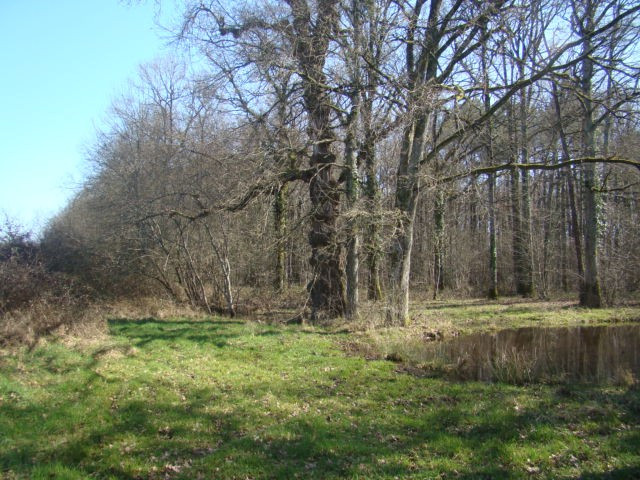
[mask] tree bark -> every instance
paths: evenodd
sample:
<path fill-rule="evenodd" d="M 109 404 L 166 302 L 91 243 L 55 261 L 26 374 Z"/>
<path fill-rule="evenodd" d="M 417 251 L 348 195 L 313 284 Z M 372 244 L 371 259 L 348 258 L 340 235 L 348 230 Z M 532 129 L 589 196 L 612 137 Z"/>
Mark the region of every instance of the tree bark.
<path fill-rule="evenodd" d="M 567 194 L 569 206 L 570 223 L 576 257 L 576 269 L 581 282 L 584 277 L 584 268 L 582 242 L 582 237 L 578 212 L 574 180 L 574 175 L 572 167 L 568 167 L 565 175 L 567 188 Z M 558 130 L 563 156 L 563 160 L 569 160 L 571 158 L 565 131 L 563 126 L 561 108 L 556 84 L 552 82 L 552 87 L 554 107 L 558 124 Z"/>
<path fill-rule="evenodd" d="M 392 245 L 391 256 L 392 273 L 390 305 L 387 312 L 387 322 L 394 325 L 407 325 L 409 321 L 409 294 L 411 257 L 413 245 L 413 238 L 414 224 L 419 193 L 419 168 L 426 141 L 427 114 L 423 114 L 405 129 L 397 175 L 395 206 L 399 216 Z"/>
<path fill-rule="evenodd" d="M 436 197 L 434 205 L 434 254 L 433 277 L 433 300 L 437 300 L 438 292 L 444 288 L 444 226 L 445 204 L 444 192 L 441 189 L 436 192 Z"/>
<path fill-rule="evenodd" d="M 511 169 L 510 184 L 511 207 L 512 227 L 512 253 L 515 293 L 520 294 L 522 287 L 522 242 L 521 219 L 520 170 L 515 167 Z"/>
<path fill-rule="evenodd" d="M 518 293 L 524 297 L 530 298 L 534 296 L 535 292 L 533 277 L 533 267 L 531 225 L 531 201 L 529 185 L 529 172 L 522 170 L 521 175 L 522 186 L 521 187 L 522 200 L 521 207 L 522 211 L 521 232 L 522 238 L 520 243 L 521 253 L 521 281 Z"/>
<path fill-rule="evenodd" d="M 356 218 L 349 219 L 346 265 L 346 282 L 347 298 L 345 316 L 350 319 L 357 318 L 359 305 L 359 255 L 360 235 Z M 345 141 L 345 161 L 347 172 L 346 189 L 347 203 L 350 208 L 354 208 L 359 196 L 359 189 L 357 159 L 357 150 L 355 130 L 357 126 L 359 114 L 359 99 L 356 94 L 350 115 L 348 129 Z"/>
<path fill-rule="evenodd" d="M 529 173 L 523 170 L 520 174 L 521 184 L 520 193 L 521 197 L 520 208 L 521 217 L 519 220 L 519 236 L 517 248 L 519 249 L 519 280 L 516 285 L 518 294 L 527 297 L 532 297 L 534 293 L 533 272 L 531 225 L 531 205 L 529 183 Z M 528 108 L 529 89 L 522 89 L 520 93 L 519 114 L 520 131 L 519 133 L 520 153 L 521 163 L 529 163 L 528 118 L 527 116 Z M 518 63 L 520 78 L 524 78 L 524 64 Z"/>
<path fill-rule="evenodd" d="M 499 295 L 498 288 L 497 238 L 496 231 L 496 206 L 495 197 L 496 177 L 495 173 L 490 173 L 488 180 L 488 212 L 489 246 L 489 287 L 487 293 L 488 299 L 497 299 Z M 483 104 L 485 113 L 489 111 L 491 107 L 491 97 L 489 91 L 489 82 L 487 50 L 485 43 L 482 47 L 481 63 L 484 89 L 483 94 Z M 486 126 L 485 153 L 488 164 L 493 166 L 494 162 L 493 127 L 492 119 L 488 118 Z"/>
<path fill-rule="evenodd" d="M 569 223 L 568 218 L 567 201 L 567 197 L 565 183 L 561 181 L 561 186 L 558 186 L 556 199 L 560 203 L 561 209 L 561 219 L 560 250 L 561 272 L 560 284 L 563 292 L 569 292 L 568 271 L 568 262 L 567 247 L 568 239 L 567 234 Z M 563 175 L 559 179 L 564 180 Z"/>
<path fill-rule="evenodd" d="M 496 231 L 495 184 L 495 174 L 490 174 L 488 182 L 489 224 L 489 281 L 488 298 L 493 299 L 497 299 L 499 295 L 498 286 L 497 246 Z"/>
<path fill-rule="evenodd" d="M 286 267 L 286 241 L 287 215 L 286 211 L 288 192 L 288 186 L 284 185 L 277 190 L 274 201 L 274 222 L 276 241 L 276 254 L 275 271 L 274 286 L 276 291 L 280 292 L 284 291 L 287 282 Z"/>
<path fill-rule="evenodd" d="M 331 126 L 331 100 L 326 87 L 327 81 L 324 69 L 328 53 L 329 41 L 338 24 L 337 0 L 318 1 L 315 19 L 306 0 L 288 0 L 292 14 L 295 39 L 294 53 L 302 73 L 304 106 L 308 116 L 307 129 L 313 150 L 310 159 L 310 166 L 316 170 L 309 183 L 309 189 L 312 211 L 309 238 L 311 253 L 312 280 L 308 284 L 311 306 L 311 321 L 343 316 L 346 308 L 344 267 L 341 254 L 342 249 L 337 234 L 337 221 L 340 210 L 340 193 L 334 173 L 335 156 L 330 148 L 335 139 Z"/>
<path fill-rule="evenodd" d="M 344 269 L 341 256 L 341 246 L 338 240 L 337 229 L 337 219 L 339 214 L 340 194 L 337 181 L 333 178 L 331 166 L 336 159 L 328 150 L 326 144 L 315 146 L 316 152 L 312 155 L 311 164 L 318 167 L 318 172 L 310 182 L 310 197 L 312 206 L 311 223 L 311 230 L 309 234 L 309 241 L 312 251 L 310 262 L 313 277 L 308 287 L 311 303 L 311 317 L 312 321 L 328 318 L 334 318 L 344 315 L 346 307 Z"/>
<path fill-rule="evenodd" d="M 380 209 L 380 194 L 377 175 L 377 168 L 375 148 L 375 139 L 370 127 L 365 132 L 363 150 L 365 173 L 365 181 L 364 186 L 369 208 L 372 213 L 372 217 L 368 225 L 366 235 L 366 242 L 367 260 L 369 272 L 369 278 L 367 291 L 369 300 L 379 301 L 383 299 L 380 277 L 380 258 L 382 254 L 379 219 Z"/>
<path fill-rule="evenodd" d="M 598 218 L 597 177 L 595 164 L 582 165 L 583 179 L 583 225 L 585 260 L 585 268 L 583 280 L 581 284 L 580 299 L 581 306 L 592 308 L 600 308 L 602 303 L 598 270 Z M 582 29 L 583 36 L 582 51 L 584 57 L 581 63 L 581 76 L 580 80 L 581 102 L 583 111 L 582 132 L 583 154 L 589 156 L 595 156 L 595 125 L 593 119 L 592 85 L 594 70 L 594 64 L 591 55 L 592 41 L 589 35 L 594 30 L 595 8 L 594 0 L 586 0 Z"/>

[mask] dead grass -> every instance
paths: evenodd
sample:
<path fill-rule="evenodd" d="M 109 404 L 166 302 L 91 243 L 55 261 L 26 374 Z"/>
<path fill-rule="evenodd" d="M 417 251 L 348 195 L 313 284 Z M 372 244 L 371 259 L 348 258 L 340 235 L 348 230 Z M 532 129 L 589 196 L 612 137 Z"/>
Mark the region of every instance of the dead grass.
<path fill-rule="evenodd" d="M 68 303 L 50 302 L 45 298 L 40 298 L 23 307 L 4 314 L 0 319 L 0 343 L 5 345 L 24 344 L 29 345 L 32 349 L 42 336 L 50 334 L 62 335 L 69 334 L 79 336 L 86 333 L 86 331 L 99 329 L 95 315 L 95 308 L 85 302 L 79 303 Z"/>
<path fill-rule="evenodd" d="M 179 317 L 187 317 L 197 319 L 203 318 L 208 315 L 200 309 L 197 309 L 187 304 L 180 304 L 167 298 L 148 296 L 131 299 L 122 299 L 105 303 L 102 307 L 104 315 L 109 318 L 150 318 L 163 319 Z"/>
<path fill-rule="evenodd" d="M 108 334 L 107 320 L 117 318 L 145 318 L 164 319 L 180 317 L 197 320 L 205 318 L 206 314 L 187 305 L 181 305 L 166 299 L 154 297 L 142 297 L 135 299 L 125 299 L 107 302 L 50 302 L 43 298 L 32 302 L 28 306 L 6 313 L 0 317 L 0 346 L 10 349 L 14 346 L 27 345 L 32 348 L 39 344 L 54 341 L 75 348 L 88 348 L 102 343 Z"/>

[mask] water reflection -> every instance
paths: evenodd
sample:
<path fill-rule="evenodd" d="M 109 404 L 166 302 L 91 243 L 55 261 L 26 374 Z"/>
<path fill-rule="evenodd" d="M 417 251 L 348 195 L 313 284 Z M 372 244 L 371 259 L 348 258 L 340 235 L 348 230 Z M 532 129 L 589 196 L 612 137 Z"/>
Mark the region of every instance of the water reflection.
<path fill-rule="evenodd" d="M 480 380 L 495 380 L 519 383 L 549 379 L 554 380 L 567 379 L 606 382 L 619 382 L 630 383 L 640 376 L 640 325 L 607 326 L 560 328 L 539 328 L 535 327 L 504 330 L 494 334 L 476 334 L 457 338 L 443 342 L 435 342 L 425 345 L 431 352 L 431 360 L 455 366 L 456 373 L 464 378 Z"/>

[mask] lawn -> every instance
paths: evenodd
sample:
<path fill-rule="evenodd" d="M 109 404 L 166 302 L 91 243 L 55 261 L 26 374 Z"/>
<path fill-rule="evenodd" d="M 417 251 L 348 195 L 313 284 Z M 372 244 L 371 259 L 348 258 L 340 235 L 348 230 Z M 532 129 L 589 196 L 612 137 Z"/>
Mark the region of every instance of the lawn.
<path fill-rule="evenodd" d="M 640 478 L 640 390 L 635 386 L 551 385 L 518 386 L 498 383 L 459 382 L 442 378 L 423 378 L 407 374 L 395 362 L 368 359 L 343 350 L 355 334 L 305 326 L 282 326 L 215 318 L 195 320 L 182 318 L 169 319 L 111 319 L 108 336 L 76 343 L 50 340 L 33 349 L 5 350 L 0 358 L 0 478 L 65 479 L 95 478 L 106 479 L 411 478 L 618 478 Z"/>

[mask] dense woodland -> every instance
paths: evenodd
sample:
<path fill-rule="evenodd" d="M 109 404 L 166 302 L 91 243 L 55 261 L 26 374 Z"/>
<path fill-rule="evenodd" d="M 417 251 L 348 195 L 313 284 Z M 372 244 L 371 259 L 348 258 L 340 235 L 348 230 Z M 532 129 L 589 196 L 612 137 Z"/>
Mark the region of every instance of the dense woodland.
<path fill-rule="evenodd" d="M 172 27 L 176 55 L 142 66 L 132 86 L 112 107 L 109 128 L 99 132 L 87 155 L 90 173 L 74 200 L 50 223 L 35 247 L 41 268 L 100 296 L 160 294 L 208 311 L 235 313 L 250 301 L 251 291 L 279 295 L 307 289 L 309 300 L 296 306 L 315 320 L 338 317 L 356 318 L 363 301 L 377 302 L 389 325 L 408 323 L 411 296 L 436 298 L 443 291 L 494 298 L 514 294 L 529 297 L 574 294 L 582 306 L 597 307 L 637 295 L 640 284 L 640 83 L 640 4 L 633 0 L 488 0 L 262 0 L 238 2 L 219 1 L 185 2 L 181 23 Z M 5 248 L 20 235 L 4 233 L 3 268 L 24 249 Z"/>

